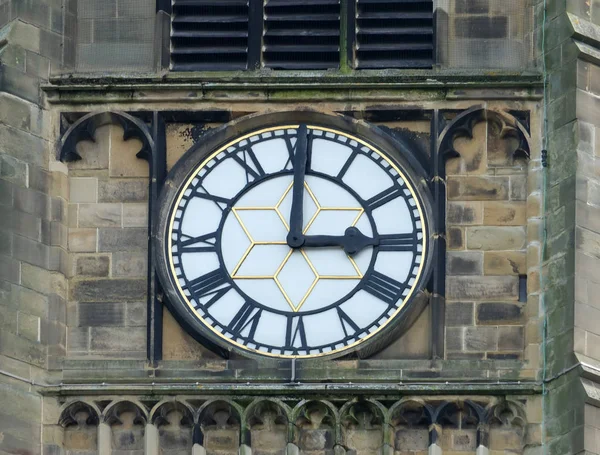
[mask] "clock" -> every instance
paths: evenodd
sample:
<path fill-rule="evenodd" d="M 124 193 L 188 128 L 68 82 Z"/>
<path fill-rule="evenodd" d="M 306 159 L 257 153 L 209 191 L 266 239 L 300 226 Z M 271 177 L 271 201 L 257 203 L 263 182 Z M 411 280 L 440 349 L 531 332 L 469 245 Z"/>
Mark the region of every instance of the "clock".
<path fill-rule="evenodd" d="M 312 113 L 289 113 L 276 116 L 256 117 L 225 127 L 191 149 L 171 171 L 159 200 L 157 249 L 157 270 L 170 305 L 192 333 L 236 352 L 283 358 L 304 358 L 341 355 L 378 340 L 386 339 L 409 318 L 411 303 L 425 285 L 431 264 L 430 196 L 406 158 L 411 152 L 405 144 L 396 142 L 376 128 L 348 120 Z"/>

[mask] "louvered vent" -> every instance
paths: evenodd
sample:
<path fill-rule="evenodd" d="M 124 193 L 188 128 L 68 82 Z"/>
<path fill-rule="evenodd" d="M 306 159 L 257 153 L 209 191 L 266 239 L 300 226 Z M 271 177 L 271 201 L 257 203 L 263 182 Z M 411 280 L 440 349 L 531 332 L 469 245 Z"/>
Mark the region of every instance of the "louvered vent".
<path fill-rule="evenodd" d="M 248 0 L 174 0 L 173 5 L 171 39 L 171 53 L 172 69 L 178 71 L 227 70 L 247 69 L 248 55 L 248 33 L 249 13 Z"/>
<path fill-rule="evenodd" d="M 340 0 L 267 0 L 265 7 L 265 13 L 263 39 L 263 65 L 270 68 L 281 69 L 323 69 L 339 67 L 340 35 Z"/>
<path fill-rule="evenodd" d="M 431 68 L 433 64 L 433 0 L 358 0 L 357 7 L 357 34 L 356 52 L 357 68 L 365 69 L 388 68 Z"/>

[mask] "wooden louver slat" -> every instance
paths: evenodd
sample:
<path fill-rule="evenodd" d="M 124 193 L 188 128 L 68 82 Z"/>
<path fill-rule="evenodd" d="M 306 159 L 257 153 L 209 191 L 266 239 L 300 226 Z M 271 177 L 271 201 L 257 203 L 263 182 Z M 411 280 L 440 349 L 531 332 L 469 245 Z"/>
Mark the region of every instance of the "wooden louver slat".
<path fill-rule="evenodd" d="M 176 71 L 225 70 L 237 70 L 246 69 L 248 64 L 248 17 L 249 13 L 248 0 L 173 0 L 171 39 L 171 68 Z"/>
<path fill-rule="evenodd" d="M 281 69 L 317 69 L 338 68 L 340 56 L 340 0 L 267 0 L 264 12 L 263 49 L 263 65 L 268 68 Z"/>
<path fill-rule="evenodd" d="M 429 68 L 433 66 L 434 54 L 433 0 L 357 0 L 356 28 L 355 67 L 361 69 L 394 68 Z"/>

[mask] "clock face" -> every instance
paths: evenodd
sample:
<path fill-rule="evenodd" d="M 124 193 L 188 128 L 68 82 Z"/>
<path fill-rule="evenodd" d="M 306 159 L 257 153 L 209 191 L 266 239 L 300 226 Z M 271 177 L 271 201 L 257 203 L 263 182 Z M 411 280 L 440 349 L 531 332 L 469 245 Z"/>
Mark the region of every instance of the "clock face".
<path fill-rule="evenodd" d="M 281 357 L 313 357 L 343 352 L 362 343 L 393 322 L 421 283 L 427 245 L 427 230 L 420 199 L 407 176 L 391 158 L 361 139 L 325 127 L 295 124 L 263 129 L 244 135 L 209 154 L 183 180 L 171 202 L 163 247 L 170 281 L 178 300 L 197 323 L 201 331 L 222 344 L 257 354 Z"/>

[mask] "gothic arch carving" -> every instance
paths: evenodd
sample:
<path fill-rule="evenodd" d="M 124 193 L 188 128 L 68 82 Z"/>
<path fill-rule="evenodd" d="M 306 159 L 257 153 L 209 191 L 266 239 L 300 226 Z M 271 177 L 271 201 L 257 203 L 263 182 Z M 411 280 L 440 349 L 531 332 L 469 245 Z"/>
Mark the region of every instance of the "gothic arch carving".
<path fill-rule="evenodd" d="M 150 414 L 150 422 L 154 424 L 158 430 L 159 443 L 160 447 L 167 447 L 180 450 L 191 449 L 193 442 L 193 435 L 194 419 L 193 410 L 187 403 L 175 400 L 160 402 L 155 406 Z"/>
<path fill-rule="evenodd" d="M 97 426 L 99 422 L 99 418 L 100 412 L 96 405 L 77 400 L 78 401 L 73 401 L 63 405 L 58 424 L 65 428 L 73 425 L 84 426 L 82 425 L 93 426 Z"/>
<path fill-rule="evenodd" d="M 250 404 L 246 410 L 244 418 L 247 427 L 251 436 L 251 446 L 255 445 L 260 446 L 268 447 L 274 452 L 282 451 L 291 440 L 293 436 L 291 421 L 291 409 L 286 404 L 279 400 L 268 398 L 266 399 L 259 399 Z"/>
<path fill-rule="evenodd" d="M 404 451 L 426 451 L 429 444 L 429 429 L 432 422 L 432 415 L 433 411 L 432 407 L 423 400 L 416 398 L 406 398 L 396 403 L 389 409 L 388 416 L 388 422 L 392 433 L 390 444 L 395 450 Z"/>
<path fill-rule="evenodd" d="M 80 401 L 75 401 L 66 404 L 63 408 L 59 420 L 59 424 L 63 429 L 63 447 L 69 454 L 71 449 L 75 451 L 86 450 L 96 450 L 98 442 L 97 439 L 97 428 L 99 421 L 99 411 L 95 405 Z"/>
<path fill-rule="evenodd" d="M 369 399 L 355 399 L 343 405 L 340 411 L 341 431 L 341 441 L 343 446 L 349 449 L 355 450 L 359 453 L 367 453 L 380 450 L 388 439 L 387 433 L 386 416 L 387 412 L 384 406 L 378 401 Z"/>
<path fill-rule="evenodd" d="M 507 112 L 493 109 L 488 109 L 483 106 L 475 106 L 459 114 L 444 128 L 439 137 L 438 142 L 438 152 L 444 159 L 459 157 L 460 153 L 455 148 L 455 140 L 461 138 L 473 139 L 473 134 L 475 126 L 479 123 L 487 122 L 495 127 L 495 133 L 501 139 L 506 139 L 513 138 L 517 141 L 517 145 L 512 153 L 513 158 L 522 158 L 529 159 L 530 155 L 529 138 L 529 134 L 526 127 L 514 116 Z"/>
<path fill-rule="evenodd" d="M 81 160 L 81 156 L 77 150 L 77 144 L 81 141 L 85 140 L 95 142 L 96 140 L 95 134 L 97 129 L 102 126 L 109 124 L 113 124 L 120 125 L 123 130 L 123 140 L 126 141 L 130 139 L 135 138 L 141 141 L 142 145 L 141 149 L 137 152 L 136 157 L 149 161 L 154 152 L 154 143 L 148 127 L 143 121 L 124 112 L 118 111 L 103 111 L 101 112 L 92 112 L 82 117 L 69 127 L 66 132 L 62 135 L 59 145 L 59 159 L 63 162 L 69 162 Z"/>
<path fill-rule="evenodd" d="M 240 444 L 243 443 L 242 438 L 243 431 L 242 422 L 242 409 L 237 403 L 224 399 L 217 399 L 208 401 L 201 405 L 196 414 L 196 420 L 197 424 L 193 442 L 201 444 L 209 451 L 222 451 L 230 453 L 235 453 Z"/>
<path fill-rule="evenodd" d="M 330 402 L 323 400 L 303 400 L 295 406 L 292 412 L 292 421 L 294 425 L 295 432 L 293 440 L 301 451 L 325 451 L 331 454 L 338 439 L 339 427 L 339 415 L 335 407 Z"/>
<path fill-rule="evenodd" d="M 139 403 L 132 401 L 113 401 L 104 411 L 103 422 L 111 427 L 112 443 L 112 447 L 116 449 L 125 449 L 132 450 L 143 449 L 144 441 L 145 427 L 148 417 L 145 407 Z"/>

